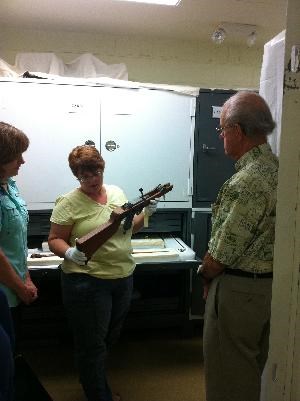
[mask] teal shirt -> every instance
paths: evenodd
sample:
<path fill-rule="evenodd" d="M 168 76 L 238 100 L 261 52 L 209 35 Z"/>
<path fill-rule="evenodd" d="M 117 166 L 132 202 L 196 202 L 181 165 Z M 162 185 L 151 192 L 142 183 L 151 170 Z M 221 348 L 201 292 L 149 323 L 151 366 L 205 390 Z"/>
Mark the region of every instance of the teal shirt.
<path fill-rule="evenodd" d="M 9 179 L 7 192 L 0 186 L 0 206 L 1 210 L 0 219 L 0 248 L 6 256 L 20 278 L 24 281 L 27 273 L 27 255 L 28 251 L 27 246 L 27 236 L 28 214 L 24 200 L 20 198 L 17 186 L 13 179 Z M 10 289 L 0 283 L 0 287 L 4 290 L 7 296 L 10 307 L 18 305 L 20 301 L 16 294 Z"/>
<path fill-rule="evenodd" d="M 252 149 L 241 157 L 235 165 L 237 172 L 231 178 L 224 183 L 218 195 L 216 202 L 212 207 L 212 232 L 209 244 L 209 252 L 214 259 L 230 267 L 252 272 L 270 272 L 273 268 L 273 254 L 275 231 L 276 200 L 278 167 L 278 159 L 272 152 L 270 147 L 267 143 Z"/>

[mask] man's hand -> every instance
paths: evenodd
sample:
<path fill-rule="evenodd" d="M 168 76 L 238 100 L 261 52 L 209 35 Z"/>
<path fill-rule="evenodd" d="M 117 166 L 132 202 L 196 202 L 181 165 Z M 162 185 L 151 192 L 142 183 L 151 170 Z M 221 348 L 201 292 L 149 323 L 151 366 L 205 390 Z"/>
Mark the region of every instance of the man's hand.
<path fill-rule="evenodd" d="M 211 280 L 222 273 L 225 269 L 225 265 L 217 261 L 207 252 L 205 256 L 204 257 L 201 267 L 199 265 L 198 273 L 204 278 L 208 280 Z"/>
<path fill-rule="evenodd" d="M 210 284 L 210 282 L 205 282 L 203 279 L 203 298 L 206 302 L 206 300 L 208 296 Z"/>
<path fill-rule="evenodd" d="M 211 281 L 210 279 L 207 279 L 203 276 L 202 271 L 203 265 L 201 264 L 198 266 L 197 273 L 198 274 L 201 276 L 203 285 L 203 299 L 206 301 L 208 294 Z"/>
<path fill-rule="evenodd" d="M 200 274 L 202 278 L 203 282 L 203 299 L 206 300 L 208 295 L 210 284 L 211 282 L 214 278 L 222 273 L 225 267 L 223 264 L 213 259 L 211 255 L 207 252 L 205 256 L 204 257 L 202 264 L 200 265 L 199 266 L 197 270 L 197 274 Z"/>

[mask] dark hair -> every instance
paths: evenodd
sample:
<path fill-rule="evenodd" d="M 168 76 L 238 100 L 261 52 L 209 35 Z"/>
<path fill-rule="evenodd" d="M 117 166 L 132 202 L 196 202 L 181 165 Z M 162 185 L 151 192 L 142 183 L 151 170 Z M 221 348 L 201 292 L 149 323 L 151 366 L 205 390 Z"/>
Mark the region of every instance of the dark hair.
<path fill-rule="evenodd" d="M 25 151 L 26 151 L 29 145 L 29 140 L 27 136 L 23 132 L 17 128 L 11 125 L 4 122 L 0 122 L 0 167 L 16 159 Z"/>
<path fill-rule="evenodd" d="M 81 145 L 83 146 L 78 146 L 73 149 L 70 153 L 68 159 L 70 168 L 75 177 L 78 177 L 78 174 L 88 171 L 93 172 L 97 170 L 104 170 L 105 162 L 99 152 L 94 146 L 86 145 Z"/>
<path fill-rule="evenodd" d="M 250 137 L 271 134 L 276 125 L 275 121 L 273 120 L 271 112 L 266 102 L 261 96 L 254 92 L 246 91 L 241 91 L 232 96 L 224 103 L 222 112 L 224 113 L 225 125 L 234 124 L 239 124 L 245 135 Z"/>

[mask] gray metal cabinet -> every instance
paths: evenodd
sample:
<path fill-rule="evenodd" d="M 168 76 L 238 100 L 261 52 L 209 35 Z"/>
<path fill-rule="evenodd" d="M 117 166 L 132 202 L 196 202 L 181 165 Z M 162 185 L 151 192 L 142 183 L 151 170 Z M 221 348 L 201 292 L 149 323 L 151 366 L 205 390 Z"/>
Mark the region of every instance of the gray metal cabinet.
<path fill-rule="evenodd" d="M 193 247 L 196 253 L 196 256 L 202 259 L 207 250 L 207 247 L 211 232 L 211 210 L 205 210 L 193 211 L 192 216 L 192 229 Z"/>
<path fill-rule="evenodd" d="M 211 203 L 215 201 L 218 192 L 223 183 L 234 173 L 234 162 L 227 157 L 224 153 L 223 145 L 223 141 L 219 139 L 216 129 L 220 123 L 220 113 L 221 107 L 224 103 L 235 91 L 219 90 L 201 89 L 197 98 L 196 110 L 194 163 L 194 186 L 193 207 L 210 207 Z"/>
<path fill-rule="evenodd" d="M 224 153 L 223 142 L 219 137 L 216 130 L 220 123 L 220 114 L 221 108 L 226 100 L 236 92 L 229 90 L 221 90 L 201 89 L 197 98 L 196 109 L 195 135 L 194 140 L 194 184 L 192 222 L 192 248 L 196 253 L 197 257 L 202 258 L 207 250 L 211 229 L 211 205 L 215 200 L 219 190 L 224 182 L 234 173 L 234 162 L 227 157 Z M 191 316 L 195 319 L 203 316 L 205 307 L 205 303 L 202 298 L 203 288 L 201 277 L 197 275 L 194 270 L 192 277 L 191 310 Z"/>
<path fill-rule="evenodd" d="M 192 244 L 198 258 L 202 259 L 207 250 L 208 241 L 209 241 L 211 230 L 211 211 L 203 209 L 204 210 L 193 211 L 192 216 Z M 204 313 L 205 303 L 202 297 L 203 289 L 203 285 L 201 277 L 197 275 L 196 271 L 193 271 L 192 276 L 191 308 L 191 315 L 193 316 L 202 317 Z"/>

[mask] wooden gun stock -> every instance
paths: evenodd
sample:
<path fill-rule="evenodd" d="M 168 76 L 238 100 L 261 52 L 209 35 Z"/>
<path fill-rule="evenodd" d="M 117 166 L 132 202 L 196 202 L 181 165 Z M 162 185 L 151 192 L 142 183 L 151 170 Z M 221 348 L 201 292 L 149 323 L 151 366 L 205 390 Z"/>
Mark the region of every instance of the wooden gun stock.
<path fill-rule="evenodd" d="M 85 253 L 85 255 L 89 258 L 117 231 L 123 219 L 128 219 L 128 221 L 124 223 L 124 233 L 131 225 L 132 220 L 135 214 L 141 213 L 144 207 L 149 205 L 151 201 L 164 195 L 173 189 L 173 186 L 168 183 L 163 185 L 159 185 L 152 190 L 145 194 L 143 194 L 133 203 L 128 203 L 118 208 L 114 209 L 108 221 L 92 231 L 76 240 L 76 245 L 77 249 Z"/>

